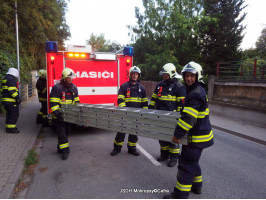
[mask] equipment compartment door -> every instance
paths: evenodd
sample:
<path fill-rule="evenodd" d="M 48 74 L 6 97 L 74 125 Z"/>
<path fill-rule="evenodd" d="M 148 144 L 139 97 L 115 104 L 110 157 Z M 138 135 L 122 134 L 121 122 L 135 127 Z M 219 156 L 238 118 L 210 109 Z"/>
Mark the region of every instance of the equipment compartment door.
<path fill-rule="evenodd" d="M 117 60 L 108 61 L 94 60 L 69 60 L 67 59 L 65 63 L 65 67 L 73 69 L 76 75 L 77 75 L 73 82 L 78 88 L 81 103 L 98 104 L 116 104 L 117 100 L 117 92 L 118 94 L 117 87 L 118 81 L 117 72 L 118 64 Z"/>

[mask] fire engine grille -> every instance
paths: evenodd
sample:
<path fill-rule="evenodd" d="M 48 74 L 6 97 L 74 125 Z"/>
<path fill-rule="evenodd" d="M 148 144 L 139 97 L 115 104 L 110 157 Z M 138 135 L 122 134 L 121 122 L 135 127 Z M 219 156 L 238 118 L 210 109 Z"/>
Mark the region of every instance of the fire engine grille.
<path fill-rule="evenodd" d="M 180 116 L 180 112 L 176 112 L 157 110 L 142 109 L 136 108 L 122 107 L 118 107 L 106 105 L 80 104 L 75 105 L 63 105 L 62 109 L 64 121 L 76 124 L 82 126 L 86 126 L 98 128 L 108 130 L 127 133 L 155 139 L 171 142 L 177 121 Z M 187 135 L 181 139 L 181 144 L 188 144 L 188 139 Z"/>

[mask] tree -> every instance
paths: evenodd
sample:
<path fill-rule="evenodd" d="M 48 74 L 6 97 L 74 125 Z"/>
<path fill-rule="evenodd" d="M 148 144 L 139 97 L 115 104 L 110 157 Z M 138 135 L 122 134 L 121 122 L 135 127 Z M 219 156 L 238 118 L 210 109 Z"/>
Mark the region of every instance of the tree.
<path fill-rule="evenodd" d="M 86 41 L 87 44 L 91 45 L 92 49 L 92 51 L 105 52 L 112 52 L 112 51 L 116 52 L 121 49 L 122 49 L 122 46 L 119 44 L 115 42 L 111 42 L 108 40 L 106 40 L 104 34 L 96 35 L 92 33 L 90 36 L 89 40 Z"/>
<path fill-rule="evenodd" d="M 45 41 L 51 40 L 54 41 L 58 41 L 59 49 L 63 49 L 63 43 L 70 35 L 69 29 L 65 22 L 65 14 L 68 0 L 55 0 L 51 1 L 43 0 L 17 0 L 17 7 L 19 30 L 20 60 L 21 77 L 23 81 L 28 81 L 28 74 L 31 69 L 45 68 Z M 5 57 L 10 54 L 12 58 L 16 58 L 16 42 L 15 19 L 15 0 L 0 0 L 0 50 L 3 56 Z M 14 66 L 9 63 L 8 67 L 16 67 L 16 63 Z M 0 73 L 4 73 L 7 71 L 1 71 Z"/>
<path fill-rule="evenodd" d="M 266 27 L 262 30 L 261 35 L 256 42 L 256 49 L 258 53 L 258 54 L 261 58 L 266 59 Z"/>
<path fill-rule="evenodd" d="M 197 44 L 197 33 L 195 27 L 197 25 L 201 11 L 201 0 L 197 0 L 193 1 L 189 0 L 143 0 L 143 5 L 145 9 L 144 14 L 140 13 L 139 8 L 135 8 L 135 12 L 137 20 L 137 26 L 130 27 L 132 40 L 136 41 L 134 45 L 136 53 L 134 57 L 136 65 L 141 65 L 142 71 L 150 72 L 142 76 L 147 80 L 156 78 L 159 79 L 161 78 L 154 76 L 151 72 L 152 71 L 157 73 L 165 63 L 171 62 L 177 66 L 179 73 L 182 65 L 183 66 L 191 60 L 197 60 L 199 57 L 199 50 Z M 141 50 L 141 54 L 137 52 Z"/>
<path fill-rule="evenodd" d="M 235 61 L 241 59 L 241 52 L 239 48 L 243 38 L 243 31 L 246 27 L 241 24 L 247 14 L 245 12 L 241 17 L 240 12 L 247 6 L 243 6 L 245 0 L 203 0 L 203 7 L 204 9 L 203 16 L 199 24 L 199 30 L 200 38 L 199 43 L 201 50 L 201 59 L 203 63 L 207 66 L 207 73 L 211 74 L 215 74 L 216 64 L 219 61 Z"/>

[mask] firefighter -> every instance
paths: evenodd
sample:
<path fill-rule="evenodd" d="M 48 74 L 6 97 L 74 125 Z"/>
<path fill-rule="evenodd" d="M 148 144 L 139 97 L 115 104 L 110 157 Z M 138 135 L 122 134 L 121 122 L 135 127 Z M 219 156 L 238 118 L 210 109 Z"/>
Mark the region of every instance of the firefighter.
<path fill-rule="evenodd" d="M 165 79 L 159 83 L 156 87 L 152 96 L 151 103 L 150 101 L 149 109 L 165 110 L 170 111 L 178 112 L 182 109 L 185 96 L 185 89 L 184 85 L 178 82 L 177 79 L 178 75 L 176 71 L 176 67 L 171 63 L 166 63 L 162 68 L 159 74 Z M 167 165 L 169 167 L 174 167 L 176 164 L 180 153 L 180 149 L 179 144 L 175 144 L 170 142 L 164 141 L 159 140 L 160 148 L 160 155 L 157 159 L 157 161 L 162 162 L 166 160 L 170 157 L 169 161 Z"/>
<path fill-rule="evenodd" d="M 212 146 L 214 142 L 213 139 L 213 134 L 209 118 L 209 111 L 205 89 L 205 85 L 203 81 L 203 74 L 202 67 L 198 64 L 194 62 L 190 62 L 183 68 L 182 73 L 186 88 L 186 95 L 185 106 L 182 112 L 182 114 L 178 121 L 172 141 L 179 144 L 181 138 L 189 131 L 189 141 L 188 145 L 182 145 L 182 152 L 180 156 L 178 165 L 177 182 L 176 186 L 173 192 L 169 195 L 164 196 L 164 198 L 188 198 L 190 191 L 197 194 L 201 194 L 202 182 L 202 177 L 201 170 L 199 164 L 199 160 L 203 150 L 205 148 Z"/>
<path fill-rule="evenodd" d="M 42 69 L 38 71 L 38 76 L 39 78 L 36 84 L 36 86 L 38 93 L 38 97 L 39 101 L 41 104 L 41 108 L 38 114 L 37 115 L 36 122 L 37 124 L 41 124 L 41 123 L 45 126 L 49 126 L 47 118 L 47 95 L 46 78 L 46 70 Z"/>
<path fill-rule="evenodd" d="M 19 117 L 19 104 L 21 103 L 21 99 L 18 92 L 18 83 L 16 82 L 16 78 L 17 80 L 19 76 L 19 73 L 17 69 L 13 68 L 9 68 L 8 72 L 7 72 L 5 77 L 2 81 L 2 86 L 1 90 L 2 94 L 2 104 L 4 105 L 6 112 L 6 132 L 9 133 L 16 133 L 14 134 L 21 132 L 16 128 L 16 124 Z"/>
<path fill-rule="evenodd" d="M 58 138 L 58 146 L 57 144 L 58 153 L 61 153 L 62 159 L 65 160 L 68 158 L 70 152 L 68 140 L 68 136 L 70 132 L 71 128 L 71 124 L 63 121 L 62 113 L 60 112 L 60 108 L 62 104 L 72 104 L 79 103 L 79 99 L 77 87 L 72 83 L 72 79 L 75 78 L 75 74 L 73 70 L 68 68 L 65 68 L 62 72 L 62 77 L 60 83 L 56 84 L 55 87 L 54 85 L 50 94 L 50 106 L 52 111 L 52 115 L 54 120 L 54 123 Z"/>
<path fill-rule="evenodd" d="M 121 86 L 118 93 L 118 106 L 123 107 L 145 108 L 146 110 L 148 107 L 148 101 L 145 90 L 144 86 L 140 83 L 140 79 L 141 71 L 138 67 L 134 66 L 129 69 L 130 75 L 130 80 L 121 85 Z M 114 156 L 121 152 L 121 149 L 123 145 L 125 137 L 125 133 L 118 132 L 115 138 L 114 143 L 114 148 L 112 152 L 111 151 L 111 156 Z M 139 156 L 140 154 L 136 149 L 136 145 L 138 140 L 138 136 L 129 134 L 128 139 L 127 147 L 128 149 L 128 153 L 133 155 L 135 156 Z"/>

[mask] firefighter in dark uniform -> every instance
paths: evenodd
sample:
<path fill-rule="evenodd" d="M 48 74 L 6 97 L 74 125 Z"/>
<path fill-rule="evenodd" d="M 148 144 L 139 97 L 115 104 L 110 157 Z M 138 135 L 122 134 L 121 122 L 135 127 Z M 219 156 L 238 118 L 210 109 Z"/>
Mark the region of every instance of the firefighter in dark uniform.
<path fill-rule="evenodd" d="M 6 112 L 6 132 L 9 133 L 17 133 L 21 132 L 17 129 L 16 124 L 19 117 L 19 105 L 21 102 L 18 91 L 18 83 L 16 82 L 16 78 L 17 80 L 19 76 L 19 73 L 17 69 L 13 68 L 9 68 L 9 69 L 5 77 L 2 81 L 1 91 L 2 93 L 2 104 L 4 105 Z"/>
<path fill-rule="evenodd" d="M 177 74 L 175 66 L 171 63 L 166 63 L 162 68 L 159 75 L 162 75 L 164 80 L 159 83 L 156 87 L 152 96 L 151 103 L 150 101 L 149 109 L 165 110 L 170 111 L 179 112 L 183 108 L 183 104 L 185 96 L 185 89 L 184 85 L 178 82 L 176 78 L 181 78 L 181 76 Z M 170 159 L 167 165 L 169 167 L 174 167 L 176 164 L 180 153 L 180 149 L 179 144 L 175 144 L 170 142 L 164 141 L 159 140 L 160 148 L 160 153 L 161 151 L 160 157 L 157 158 L 157 161 L 161 162 L 167 160 L 170 156 Z"/>
<path fill-rule="evenodd" d="M 39 101 L 41 104 L 41 108 L 37 116 L 36 121 L 37 124 L 43 124 L 44 126 L 48 126 L 47 113 L 47 95 L 46 78 L 46 70 L 42 69 L 40 71 L 39 69 L 38 75 L 39 79 L 37 81 L 36 86 L 38 93 L 38 97 Z"/>
<path fill-rule="evenodd" d="M 140 83 L 139 79 L 141 74 L 141 70 L 138 67 L 134 66 L 129 69 L 130 75 L 130 80 L 121 85 L 121 86 L 118 93 L 118 106 L 123 107 L 145 108 L 146 110 L 148 107 L 148 101 L 145 90 L 144 86 Z M 125 137 L 125 133 L 118 132 L 115 138 L 114 143 L 114 148 L 112 152 L 111 153 L 112 156 L 114 156 L 121 152 L 121 149 L 123 145 Z M 128 139 L 127 148 L 128 146 L 128 153 L 137 156 L 141 155 L 140 154 L 136 149 L 138 138 L 136 135 L 133 135 L 129 134 Z"/>
<path fill-rule="evenodd" d="M 54 120 L 55 128 L 57 133 L 58 139 L 58 143 L 57 147 L 58 151 L 62 155 L 62 159 L 65 160 L 68 158 L 70 152 L 68 140 L 68 136 L 70 132 L 71 128 L 71 124 L 67 122 L 64 122 L 63 119 L 62 115 L 60 111 L 60 108 L 62 104 L 74 104 L 79 103 L 79 99 L 77 87 L 72 83 L 72 79 L 75 78 L 75 74 L 73 70 L 68 68 L 65 68 L 62 72 L 62 78 L 60 82 L 54 86 L 53 86 L 52 90 L 50 94 L 50 106 L 52 111 L 52 115 Z"/>
<path fill-rule="evenodd" d="M 205 85 L 203 81 L 203 75 L 202 67 L 198 64 L 194 62 L 190 62 L 183 68 L 182 73 L 186 88 L 186 93 L 185 106 L 182 112 L 182 114 L 178 121 L 172 141 L 179 144 L 181 138 L 189 131 L 189 141 L 188 145 L 182 145 L 182 151 L 179 160 L 178 167 L 177 182 L 173 192 L 169 195 L 164 196 L 164 198 L 188 198 L 190 191 L 197 194 L 201 194 L 202 182 L 202 178 L 201 169 L 199 165 L 200 156 L 201 156 L 203 149 L 211 146 L 214 144 L 213 137 L 213 133 L 210 122 L 209 117 L 209 111 L 205 89 Z"/>

